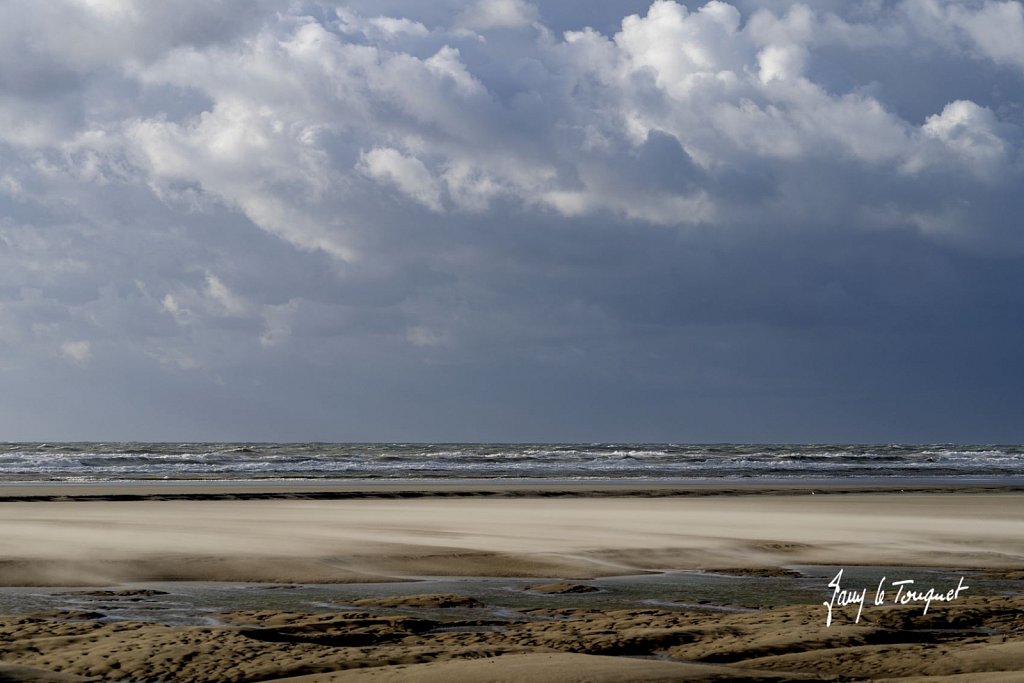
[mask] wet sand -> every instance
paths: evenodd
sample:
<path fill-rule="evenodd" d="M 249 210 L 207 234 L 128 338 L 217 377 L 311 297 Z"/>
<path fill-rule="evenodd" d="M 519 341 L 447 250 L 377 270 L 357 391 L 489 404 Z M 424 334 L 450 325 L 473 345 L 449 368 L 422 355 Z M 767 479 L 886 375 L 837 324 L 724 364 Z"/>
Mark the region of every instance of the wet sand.
<path fill-rule="evenodd" d="M 984 569 L 1011 575 L 1024 567 L 1024 494 L 1013 489 L 980 487 L 918 491 L 815 486 L 724 491 L 697 487 L 672 490 L 586 489 L 462 488 L 362 488 L 358 497 L 312 497 L 287 489 L 219 491 L 202 486 L 174 491 L 186 497 L 167 499 L 167 488 L 77 488 L 74 500 L 61 499 L 70 489 L 34 487 L 0 491 L 0 585 L 111 586 L 130 581 L 232 581 L 306 583 L 409 581 L 424 576 L 537 577 L 536 585 L 586 585 L 587 579 L 680 569 L 723 568 L 753 578 L 795 565 L 874 565 Z M 550 594 L 551 607 L 522 609 L 500 624 L 468 615 L 476 596 L 435 596 L 401 606 L 373 600 L 320 614 L 261 609 L 220 613 L 218 627 L 183 627 L 106 620 L 102 613 L 56 611 L 0 618 L 0 663 L 18 669 L 0 670 L 0 681 L 50 675 L 98 680 L 206 681 L 309 680 L 814 680 L 838 676 L 873 678 L 970 674 L 964 681 L 1024 675 L 1022 597 L 966 595 L 922 614 L 920 605 L 874 607 L 856 624 L 844 617 L 826 628 L 823 604 L 785 606 L 735 614 L 667 608 L 589 609 L 569 590 Z"/>

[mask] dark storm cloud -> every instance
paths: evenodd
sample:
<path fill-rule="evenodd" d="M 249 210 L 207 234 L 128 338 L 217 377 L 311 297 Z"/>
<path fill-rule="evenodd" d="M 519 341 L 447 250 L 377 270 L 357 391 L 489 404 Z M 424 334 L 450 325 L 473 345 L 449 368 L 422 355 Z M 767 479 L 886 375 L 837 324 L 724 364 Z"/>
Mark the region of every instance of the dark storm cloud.
<path fill-rule="evenodd" d="M 1024 246 L 1018 188 L 1024 178 L 1024 12 L 1016 2 L 654 3 L 475 2 L 271 3 L 22 2 L 0 39 L 0 371 L 4 438 L 847 440 L 1019 440 Z"/>

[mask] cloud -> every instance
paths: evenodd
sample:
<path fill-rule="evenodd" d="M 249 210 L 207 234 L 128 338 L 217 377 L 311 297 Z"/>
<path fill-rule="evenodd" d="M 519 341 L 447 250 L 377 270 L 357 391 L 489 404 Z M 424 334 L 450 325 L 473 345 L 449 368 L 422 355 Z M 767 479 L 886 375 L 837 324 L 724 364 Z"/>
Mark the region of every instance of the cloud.
<path fill-rule="evenodd" d="M 407 156 L 392 148 L 375 148 L 361 156 L 361 166 L 366 174 L 377 180 L 391 183 L 400 191 L 434 211 L 442 211 L 439 184 L 423 163 L 415 157 Z"/>
<path fill-rule="evenodd" d="M 479 0 L 458 15 L 456 25 L 462 28 L 478 31 L 484 31 L 497 28 L 518 28 L 531 25 L 537 20 L 537 8 L 524 0 Z"/>
<path fill-rule="evenodd" d="M 929 117 L 921 128 L 924 137 L 940 142 L 945 151 L 952 159 L 945 163 L 952 165 L 960 165 L 970 169 L 980 177 L 995 181 L 1006 176 L 1009 144 L 1002 136 L 1002 127 L 991 110 L 979 106 L 973 102 L 960 100 L 948 103 L 941 113 Z"/>
<path fill-rule="evenodd" d="M 381 16 L 366 18 L 344 8 L 335 8 L 341 30 L 346 34 L 361 33 L 371 39 L 380 38 L 388 40 L 399 39 L 406 36 L 424 36 L 429 34 L 429 30 L 420 22 L 404 18 Z"/>
<path fill-rule="evenodd" d="M 1021 4 L 989 0 L 872 2 L 612 2 L 591 9 L 555 2 L 352 2 L 342 8 L 258 2 L 17 2 L 0 32 L 0 364 L 4 385 L 53 394 L 68 381 L 109 387 L 100 401 L 133 414 L 140 436 L 177 433 L 270 438 L 535 437 L 742 438 L 728 426 L 737 414 L 764 414 L 750 438 L 799 437 L 805 409 L 834 435 L 868 417 L 898 433 L 900 421 L 885 422 L 876 393 L 893 392 L 889 405 L 923 436 L 944 428 L 963 405 L 970 434 L 1020 434 L 996 419 L 1017 375 L 1003 367 L 1024 335 L 1018 323 L 1024 238 L 1019 227 L 1024 135 Z M 9 401 L 0 413 L 50 439 L 51 422 Z M 246 408 L 230 414 L 218 406 L 242 395 Z M 66 422 L 70 431 L 92 428 L 95 416 Z M 146 384 L 146 401 L 126 400 Z"/>
<path fill-rule="evenodd" d="M 1024 6 L 1013 0 L 988 0 L 981 2 L 962 3 L 937 0 L 908 0 L 902 4 L 911 24 L 928 37 L 954 47 L 971 51 L 998 64 L 1024 69 Z"/>
<path fill-rule="evenodd" d="M 74 341 L 70 340 L 61 344 L 60 350 L 65 359 L 69 360 L 76 363 L 82 363 L 89 360 L 92 356 L 91 344 L 87 341 L 79 340 Z"/>
<path fill-rule="evenodd" d="M 246 303 L 234 293 L 218 278 L 211 274 L 207 274 L 206 279 L 206 293 L 225 313 L 235 315 L 240 314 L 246 311 L 247 307 Z"/>

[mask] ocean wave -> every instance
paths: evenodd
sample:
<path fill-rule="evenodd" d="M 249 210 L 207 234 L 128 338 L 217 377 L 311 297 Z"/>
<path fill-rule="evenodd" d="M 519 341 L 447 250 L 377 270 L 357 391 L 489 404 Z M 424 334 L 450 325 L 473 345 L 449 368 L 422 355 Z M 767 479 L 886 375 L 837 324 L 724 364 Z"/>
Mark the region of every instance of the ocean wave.
<path fill-rule="evenodd" d="M 1015 476 L 1024 472 L 1024 446 L 930 444 L 926 445 L 773 444 L 709 445 L 677 444 L 340 444 L 320 443 L 272 444 L 250 443 L 41 443 L 0 444 L 0 481 L 88 481 L 178 479 L 321 479 L 458 478 L 657 479 L 661 478 L 854 477 L 931 476 L 958 477 Z"/>

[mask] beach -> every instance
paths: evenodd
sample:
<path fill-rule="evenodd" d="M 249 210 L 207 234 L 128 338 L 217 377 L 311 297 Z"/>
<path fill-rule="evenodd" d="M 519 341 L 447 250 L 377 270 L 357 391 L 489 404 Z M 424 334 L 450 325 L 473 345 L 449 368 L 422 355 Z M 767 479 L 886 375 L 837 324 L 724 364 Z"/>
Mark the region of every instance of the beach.
<path fill-rule="evenodd" d="M 2 680 L 250 681 L 275 680 L 817 680 L 837 677 L 916 680 L 920 676 L 962 676 L 947 680 L 1017 680 L 1024 670 L 1024 598 L 1014 592 L 1024 566 L 1024 493 L 1011 485 L 751 485 L 421 484 L 297 485 L 249 483 L 234 485 L 0 486 L 0 585 L 11 591 L 47 591 L 53 608 L 0 618 Z M 144 605 L 182 586 L 223 584 L 253 588 L 246 603 L 205 614 L 203 622 L 174 624 L 112 616 L 120 603 Z M 896 603 L 894 585 L 877 605 L 878 580 L 896 581 L 903 571 L 940 592 L 969 584 L 950 601 Z M 837 603 L 832 569 L 847 571 L 842 590 L 868 589 L 865 605 Z M 270 598 L 273 586 L 298 596 L 316 590 L 316 610 Z M 722 576 L 743 599 L 727 598 L 688 577 Z M 693 589 L 658 588 L 657 599 L 645 598 L 645 581 L 668 576 Z M 780 600 L 790 582 L 799 582 L 803 594 Z M 834 603 L 831 625 L 824 602 Z"/>
<path fill-rule="evenodd" d="M 1024 0 L 600 0 L 322 0 L 288 1 L 0 0 L 0 682 L 163 683 L 786 681 L 1024 681 Z"/>

